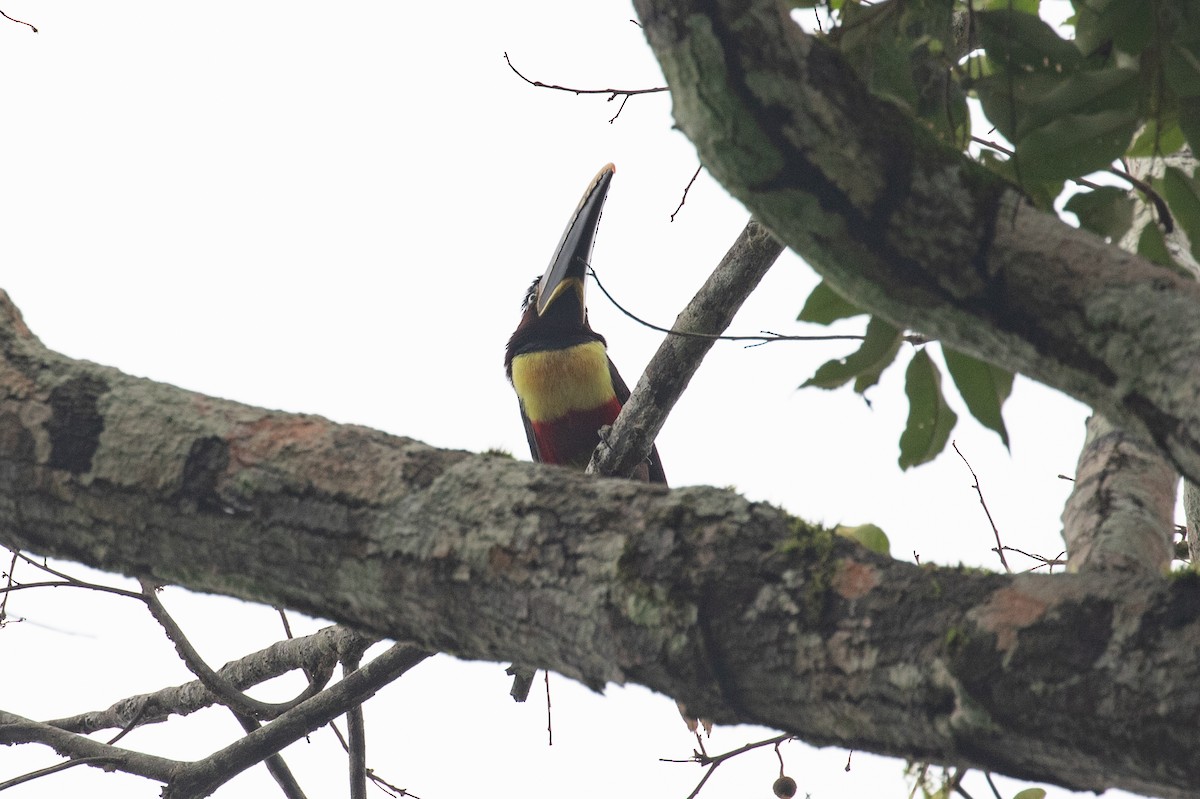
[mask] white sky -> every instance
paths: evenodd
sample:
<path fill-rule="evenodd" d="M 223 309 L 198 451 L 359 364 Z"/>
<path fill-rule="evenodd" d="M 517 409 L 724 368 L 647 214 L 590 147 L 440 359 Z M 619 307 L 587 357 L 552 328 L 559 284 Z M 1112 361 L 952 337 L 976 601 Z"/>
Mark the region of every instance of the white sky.
<path fill-rule="evenodd" d="M 448 448 L 528 450 L 501 358 L 527 284 L 544 268 L 579 194 L 599 165 L 618 165 L 593 260 L 604 282 L 627 307 L 659 324 L 669 324 L 735 238 L 748 214 L 703 174 L 674 224 L 667 221 L 697 163 L 692 145 L 672 129 L 667 95 L 634 97 L 613 125 L 617 103 L 530 88 L 507 69 L 504 52 L 532 79 L 586 87 L 661 86 L 662 77 L 626 3 L 523 2 L 470 4 L 257 2 L 209 4 L 3 0 L 0 10 L 39 26 L 40 33 L 0 20 L 3 122 L 0 134 L 0 280 L 41 340 L 58 351 L 213 395 L 367 425 Z M 658 442 L 671 483 L 726 485 L 815 521 L 881 524 L 900 558 L 996 566 L 991 533 L 965 467 L 952 453 L 908 474 L 896 467 L 897 442 L 906 413 L 902 361 L 871 394 L 873 410 L 848 391 L 795 390 L 820 363 L 853 348 L 844 344 L 717 345 L 664 429 Z M 370 767 L 423 799 L 479 795 L 538 797 L 638 795 L 684 799 L 702 773 L 696 766 L 658 763 L 658 757 L 687 758 L 694 744 L 668 701 L 639 688 L 612 688 L 601 698 L 559 677 L 554 682 L 555 746 L 546 748 L 541 697 L 522 707 L 509 701 L 503 667 L 439 658 L 418 668 L 367 705 Z M 0 631 L 0 707 L 37 719 L 72 714 L 190 678 L 142 607 L 113 597 L 44 591 L 13 595 L 8 611 L 29 620 Z M 1083 432 L 1084 407 L 1020 379 L 1007 409 L 1012 455 L 962 409 L 954 436 L 977 472 L 1006 544 L 1053 556 L 1060 548 L 1059 517 Z M 212 665 L 268 645 L 281 634 L 272 610 L 169 588 L 163 598 Z M 792 744 L 783 751 L 803 796 L 907 796 L 899 762 L 856 754 L 847 774 L 845 752 Z M 790 254 L 781 259 L 735 321 L 730 332 L 814 333 L 793 321 L 816 278 Z M 237 733 L 232 717 L 215 710 L 134 732 L 123 742 L 173 757 L 202 757 Z M 593 288 L 590 315 L 631 386 L 660 337 L 622 316 Z M 80 768 L 10 791 L 12 799 L 76 794 L 100 797 L 157 797 L 158 784 Z M 344 760 L 324 730 L 286 752 L 309 796 L 344 796 Z M 721 767 L 701 795 L 707 799 L 769 795 L 778 764 L 768 748 Z M 0 749 L 0 780 L 56 761 L 48 749 Z M 224 786 L 218 799 L 279 795 L 260 767 Z M 710 754 L 768 736 L 770 730 L 718 729 Z M 978 774 L 965 783 L 975 797 L 990 795 Z M 278 699 L 296 691 L 296 681 L 275 690 Z"/>

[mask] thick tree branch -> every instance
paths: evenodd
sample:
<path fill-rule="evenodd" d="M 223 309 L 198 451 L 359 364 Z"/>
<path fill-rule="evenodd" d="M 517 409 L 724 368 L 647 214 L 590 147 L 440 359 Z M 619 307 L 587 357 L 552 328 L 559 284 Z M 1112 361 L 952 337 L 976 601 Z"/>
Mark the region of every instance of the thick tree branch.
<path fill-rule="evenodd" d="M 1200 287 L 1032 208 L 1015 188 L 938 143 L 899 107 L 871 95 L 834 48 L 803 33 L 778 0 L 636 0 L 635 5 L 672 91 L 676 123 L 695 144 L 705 167 L 782 241 L 796 251 L 844 295 L 897 324 L 936 337 L 963 351 L 1038 379 L 1084 401 L 1133 434 L 1154 442 L 1187 477 L 1200 478 Z"/>
<path fill-rule="evenodd" d="M 469 658 L 499 660 L 519 655 L 600 688 L 606 681 L 637 682 L 676 698 L 708 719 L 769 725 L 812 742 L 974 766 L 1096 791 L 1112 786 L 1169 797 L 1189 797 L 1200 780 L 1196 640 L 1200 633 L 1200 580 L 1191 576 L 1169 581 L 1118 575 L 1007 576 L 894 562 L 731 492 L 705 488 L 666 489 L 633 481 L 600 479 L 562 469 L 430 448 L 421 443 L 309 416 L 275 413 L 197 395 L 47 352 L 9 307 L 0 321 L 0 539 L 13 546 L 132 575 L 333 617 L 366 632 Z M 377 660 L 249 737 L 303 734 L 288 719 L 370 670 Z M 224 771 L 268 754 L 253 742 L 210 763 Z M 0 741 L 24 740 L 20 719 L 0 728 Z"/>

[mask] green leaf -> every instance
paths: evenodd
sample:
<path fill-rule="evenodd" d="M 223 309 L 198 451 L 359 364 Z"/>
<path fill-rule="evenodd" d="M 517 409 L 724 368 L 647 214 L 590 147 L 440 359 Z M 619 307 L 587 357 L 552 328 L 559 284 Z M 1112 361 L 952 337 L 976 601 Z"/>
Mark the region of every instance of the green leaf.
<path fill-rule="evenodd" d="M 1020 187 L 1039 209 L 1048 212 L 1053 212 L 1055 199 L 1063 192 L 1064 180 L 1037 181 L 1022 173 L 1019 181 L 1013 158 L 1003 159 L 992 152 L 985 151 L 981 154 L 980 161 L 985 167 Z"/>
<path fill-rule="evenodd" d="M 941 391 L 941 374 L 926 351 L 922 349 L 915 354 L 906 371 L 906 392 L 909 402 L 909 412 L 906 428 L 900 438 L 899 466 L 904 470 L 933 460 L 944 448 L 950 433 L 957 421 L 957 416 L 949 407 Z"/>
<path fill-rule="evenodd" d="M 882 555 L 890 555 L 890 543 L 888 538 L 881 528 L 873 524 L 866 524 L 861 526 L 851 527 L 839 525 L 835 528 L 834 532 L 839 535 L 853 540 L 870 550 Z"/>
<path fill-rule="evenodd" d="M 1191 148 L 1194 153 L 1200 152 L 1200 97 L 1193 97 L 1189 98 L 1180 98 L 1179 103 L 1179 125 Z"/>
<path fill-rule="evenodd" d="M 986 0 L 981 4 L 975 7 L 981 10 L 1004 9 L 1010 9 L 1023 13 L 1035 15 L 1039 13 L 1040 0 Z"/>
<path fill-rule="evenodd" d="M 864 339 L 859 349 L 845 358 L 831 360 L 819 367 L 814 376 L 802 384 L 801 388 L 811 386 L 834 390 L 862 374 L 878 376 L 894 359 L 902 340 L 901 332 L 879 317 L 872 317 L 868 325 Z"/>
<path fill-rule="evenodd" d="M 1137 110 L 1107 110 L 1096 114 L 1073 114 L 1058 118 L 1021 139 L 1016 145 L 1016 157 L 1022 178 L 1037 180 L 1064 179 L 1078 177 L 1107 167 L 1125 152 L 1138 123 Z"/>
<path fill-rule="evenodd" d="M 808 297 L 798 317 L 798 321 L 824 325 L 828 325 L 837 320 L 867 313 L 846 300 L 825 282 L 821 281 L 813 290 Z"/>
<path fill-rule="evenodd" d="M 1172 154 L 1180 150 L 1186 143 L 1184 135 L 1179 123 L 1178 114 L 1174 113 L 1161 121 L 1149 119 L 1126 154 L 1129 157 L 1137 158 L 1146 157 L 1154 157 Z"/>
<path fill-rule="evenodd" d="M 1040 788 L 1028 788 L 1021 791 L 1012 798 L 1014 799 L 1045 799 L 1046 791 Z"/>
<path fill-rule="evenodd" d="M 1062 38 L 1046 23 L 1036 16 L 1005 8 L 978 12 L 973 16 L 979 28 L 980 40 L 989 57 L 1008 72 L 1045 71 L 1060 73 L 1070 72 L 1080 67 L 1083 61 L 1082 55 L 1073 43 Z"/>
<path fill-rule="evenodd" d="M 1089 0 L 1074 3 L 1077 13 L 1075 32 L 1076 45 L 1081 52 L 1089 55 L 1106 47 L 1110 42 L 1119 50 L 1132 54 L 1139 54 L 1151 40 L 1154 30 L 1154 13 L 1148 13 L 1146 0 Z"/>
<path fill-rule="evenodd" d="M 1050 123 L 1073 114 L 1095 114 L 1106 111 L 1121 111 L 1137 116 L 1142 89 L 1137 71 L 1129 68 L 1112 67 L 1063 75 L 1044 71 L 1014 74 L 998 73 L 975 81 L 974 88 L 988 117 L 1008 140 L 1018 143 L 1026 136 Z"/>
<path fill-rule="evenodd" d="M 1143 228 L 1138 240 L 1137 254 L 1153 262 L 1177 271 L 1178 267 L 1174 262 L 1167 249 L 1163 235 L 1157 224 L 1149 222 Z"/>
<path fill-rule="evenodd" d="M 1112 186 L 1104 186 L 1094 190 L 1073 195 L 1064 206 L 1067 211 L 1076 214 L 1082 227 L 1116 243 L 1131 226 L 1133 213 L 1133 201 L 1126 191 Z"/>
<path fill-rule="evenodd" d="M 1180 97 L 1194 97 L 1200 94 L 1200 41 L 1184 42 L 1177 39 L 1168 46 L 1163 65 L 1163 73 L 1171 89 Z"/>
<path fill-rule="evenodd" d="M 1002 415 L 1002 406 L 1011 393 L 1014 378 L 1013 373 L 948 348 L 943 345 L 942 349 L 947 368 L 970 413 L 984 426 L 998 433 L 1006 448 L 1011 447 Z"/>
<path fill-rule="evenodd" d="M 1162 189 L 1175 221 L 1184 231 L 1189 239 L 1193 256 L 1200 257 L 1200 190 L 1195 181 L 1176 167 L 1168 167 L 1162 181 Z"/>

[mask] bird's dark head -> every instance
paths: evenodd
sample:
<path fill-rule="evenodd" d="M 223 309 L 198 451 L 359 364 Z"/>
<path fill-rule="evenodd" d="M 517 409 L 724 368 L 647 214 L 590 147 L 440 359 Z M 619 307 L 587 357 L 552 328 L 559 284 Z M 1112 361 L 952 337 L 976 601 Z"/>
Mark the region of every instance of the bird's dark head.
<path fill-rule="evenodd" d="M 612 164 L 606 164 L 590 182 L 568 223 L 546 271 L 530 287 L 525 297 L 521 322 L 509 342 L 505 366 L 510 365 L 513 356 L 537 344 L 540 348 L 564 347 L 579 342 L 581 335 L 598 339 L 588 326 L 585 288 L 587 270 L 602 210 L 615 169 Z"/>

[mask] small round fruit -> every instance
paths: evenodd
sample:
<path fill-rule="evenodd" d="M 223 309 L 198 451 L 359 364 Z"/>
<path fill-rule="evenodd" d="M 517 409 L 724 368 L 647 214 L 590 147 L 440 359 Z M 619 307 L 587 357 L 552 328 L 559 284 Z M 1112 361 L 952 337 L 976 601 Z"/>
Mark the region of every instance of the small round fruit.
<path fill-rule="evenodd" d="M 797 794 L 797 783 L 793 778 L 786 776 L 782 776 L 774 781 L 772 788 L 775 795 L 781 799 L 791 799 Z"/>

